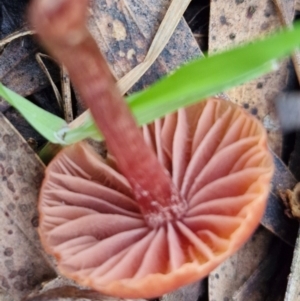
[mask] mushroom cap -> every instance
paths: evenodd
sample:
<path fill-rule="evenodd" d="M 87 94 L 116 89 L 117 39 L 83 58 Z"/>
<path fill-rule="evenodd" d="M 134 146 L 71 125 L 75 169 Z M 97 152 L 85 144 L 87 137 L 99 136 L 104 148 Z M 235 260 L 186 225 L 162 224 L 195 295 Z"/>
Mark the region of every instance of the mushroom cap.
<path fill-rule="evenodd" d="M 85 143 L 79 143 L 63 149 L 54 159 L 47 168 L 39 198 L 40 225 L 39 232 L 43 244 L 47 251 L 57 258 L 59 271 L 85 286 L 89 286 L 105 294 L 126 298 L 153 298 L 203 278 L 219 264 L 236 251 L 249 237 L 258 225 L 264 211 L 274 167 L 272 156 L 268 150 L 266 133 L 259 121 L 235 104 L 220 99 L 212 98 L 206 101 L 178 111 L 143 128 L 144 139 L 157 155 L 158 159 L 168 170 L 175 184 L 188 206 L 186 213 L 181 219 L 166 223 L 156 228 L 150 228 L 144 220 L 127 179 L 119 172 L 111 156 L 106 161 L 98 155 Z"/>

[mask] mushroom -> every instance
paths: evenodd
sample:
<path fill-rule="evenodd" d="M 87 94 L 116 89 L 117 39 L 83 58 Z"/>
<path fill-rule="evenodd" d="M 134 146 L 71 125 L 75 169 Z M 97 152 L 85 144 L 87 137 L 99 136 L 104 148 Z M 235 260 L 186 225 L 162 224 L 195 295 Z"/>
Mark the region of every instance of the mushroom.
<path fill-rule="evenodd" d="M 83 12 L 88 1 L 84 0 L 35 0 L 31 10 L 31 20 L 43 42 L 50 52 L 66 66 L 77 89 L 89 107 L 95 121 L 105 138 L 111 155 L 105 160 L 95 153 L 90 146 L 83 142 L 64 148 L 47 167 L 39 198 L 39 209 L 40 215 L 39 232 L 43 245 L 48 252 L 56 257 L 60 272 L 84 285 L 109 295 L 127 298 L 152 298 L 203 278 L 220 263 L 232 254 L 246 241 L 257 226 L 264 211 L 273 170 L 273 159 L 267 147 L 267 137 L 262 125 L 255 118 L 233 103 L 215 97 L 172 114 L 140 129 L 136 125 L 134 119 L 115 86 L 114 81 L 102 56 L 84 24 Z"/>

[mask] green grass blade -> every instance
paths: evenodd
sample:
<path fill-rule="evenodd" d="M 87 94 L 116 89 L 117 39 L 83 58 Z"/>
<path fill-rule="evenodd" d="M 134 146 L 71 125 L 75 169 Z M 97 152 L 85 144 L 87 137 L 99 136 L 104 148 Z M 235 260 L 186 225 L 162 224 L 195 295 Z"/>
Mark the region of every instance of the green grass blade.
<path fill-rule="evenodd" d="M 276 60 L 287 55 L 296 47 L 300 44 L 300 22 L 293 29 L 283 31 L 265 39 L 206 58 L 193 61 L 182 67 L 173 73 L 144 91 L 134 94 L 127 99 L 131 108 L 140 124 L 148 123 L 159 117 L 176 110 L 181 107 L 189 105 L 207 97 L 214 95 L 235 86 L 260 76 L 272 70 L 276 69 Z"/>
<path fill-rule="evenodd" d="M 197 102 L 207 97 L 215 95 L 230 88 L 260 76 L 275 69 L 277 64 L 275 60 L 283 57 L 287 55 L 300 44 L 300 23 L 298 22 L 293 29 L 285 30 L 270 37 L 206 58 L 201 58 L 193 61 L 183 66 L 172 74 L 159 81 L 147 89 L 129 96 L 127 100 L 132 111 L 139 125 L 147 124 L 167 114 L 177 110 L 181 107 L 187 106 Z M 96 127 L 90 126 L 89 133 L 97 137 L 97 132 Z M 72 130 L 66 134 L 66 139 L 71 134 Z M 73 142 L 77 139 L 72 139 Z"/>
<path fill-rule="evenodd" d="M 0 96 L 4 98 L 7 102 L 20 112 L 30 125 L 36 129 L 40 133 L 48 140 L 54 143 L 65 144 L 63 139 L 64 129 L 67 129 L 67 123 L 62 119 L 42 109 L 35 105 L 16 93 L 5 87 L 0 83 Z"/>
<path fill-rule="evenodd" d="M 98 141 L 104 140 L 101 134 L 97 128 L 90 114 L 88 114 L 82 125 L 68 131 L 65 136 L 64 140 L 67 144 L 71 144 L 77 142 L 86 138 L 91 138 Z"/>
<path fill-rule="evenodd" d="M 287 55 L 300 44 L 300 23 L 298 22 L 293 29 L 284 30 L 272 36 L 265 39 L 206 58 L 197 59 L 185 65 L 147 89 L 132 95 L 127 98 L 128 103 L 139 125 L 150 123 L 154 120 L 185 106 L 190 105 L 203 99 L 255 78 L 276 68 L 276 60 Z M 94 124 L 92 118 L 89 116 L 82 125 L 75 129 L 66 129 L 66 123 L 61 119 L 39 108 L 22 97 L 6 88 L 0 85 L 0 95 L 4 98 L 22 114 L 32 126 L 50 141 L 54 143 L 68 144 L 73 143 L 88 137 L 92 137 L 101 140 L 101 135 Z"/>

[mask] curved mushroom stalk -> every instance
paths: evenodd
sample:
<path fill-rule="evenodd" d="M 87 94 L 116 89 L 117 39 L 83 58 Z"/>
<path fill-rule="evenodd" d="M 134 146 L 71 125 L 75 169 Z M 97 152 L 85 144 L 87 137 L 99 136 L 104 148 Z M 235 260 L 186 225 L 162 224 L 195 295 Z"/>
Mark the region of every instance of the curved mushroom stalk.
<path fill-rule="evenodd" d="M 85 15 L 87 0 L 61 0 L 57 1 L 47 0 L 34 0 L 31 9 L 31 20 L 44 44 L 56 58 L 64 64 L 68 71 L 71 79 L 82 98 L 87 104 L 97 126 L 105 137 L 107 146 L 115 157 L 119 168 L 129 181 L 136 199 L 148 223 L 155 227 L 163 221 L 176 219 L 184 214 L 186 209 L 186 202 L 181 197 L 167 173 L 159 163 L 153 151 L 147 147 L 132 115 L 127 105 L 115 85 L 115 81 L 97 45 L 85 25 Z"/>
<path fill-rule="evenodd" d="M 80 143 L 69 147 L 60 152 L 47 168 L 39 199 L 40 222 L 39 231 L 44 247 L 57 258 L 59 268 L 62 273 L 83 285 L 87 285 L 105 294 L 128 298 L 150 298 L 158 296 L 204 277 L 226 258 L 232 254 L 246 241 L 257 226 L 264 211 L 273 170 L 273 161 L 266 144 L 266 134 L 261 124 L 237 105 L 218 99 L 209 99 L 207 101 L 179 111 L 141 129 L 145 140 L 168 172 L 181 196 L 188 204 L 184 215 L 172 220 L 165 220 L 156 227 L 151 227 L 145 219 L 128 181 L 111 160 L 107 162 L 99 157 L 86 143 Z"/>

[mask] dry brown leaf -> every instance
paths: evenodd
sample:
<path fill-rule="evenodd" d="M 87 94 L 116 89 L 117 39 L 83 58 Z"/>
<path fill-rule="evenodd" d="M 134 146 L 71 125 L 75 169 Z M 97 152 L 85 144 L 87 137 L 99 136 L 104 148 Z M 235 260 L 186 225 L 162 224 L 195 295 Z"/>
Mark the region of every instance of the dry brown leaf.
<path fill-rule="evenodd" d="M 0 58 L 0 81 L 12 89 L 24 96 L 29 95 L 47 85 L 48 81 L 42 70 L 39 67 L 35 59 L 34 55 L 37 49 L 36 44 L 32 42 L 32 37 L 27 35 L 30 34 L 26 25 L 26 7 L 29 1 L 17 0 L 12 1 L 8 0 L 1 0 L 0 7 L 0 47 L 1 51 Z M 3 112 L 10 106 L 1 100 L 0 101 L 0 111 Z M 58 78 L 58 74 L 56 71 L 56 79 Z M 3 46 L 5 47 L 3 51 Z"/>
<path fill-rule="evenodd" d="M 276 167 L 275 172 L 272 179 L 272 188 L 270 192 L 266 209 L 261 223 L 264 227 L 277 236 L 283 241 L 290 245 L 290 246 L 294 246 L 297 234 L 298 224 L 295 220 L 289 219 L 285 213 L 285 208 L 280 194 L 288 189 L 292 189 L 296 185 L 297 181 L 288 168 L 282 161 L 279 157 L 273 154 L 274 162 Z"/>
<path fill-rule="evenodd" d="M 39 90 L 48 85 L 48 80 L 42 69 L 39 66 L 35 58 L 35 54 L 37 51 L 37 45 L 32 42 L 32 38 L 29 36 L 25 36 L 17 39 L 7 45 L 0 57 L 0 81 L 5 85 L 21 95 L 26 96 L 31 94 Z M 0 111 L 3 112 L 10 106 L 7 103 L 1 100 L 0 103 Z M 54 79 L 58 79 L 59 74 L 56 69 L 52 67 L 50 71 Z"/>
<path fill-rule="evenodd" d="M 273 0 L 274 3 L 277 8 L 279 16 L 280 20 L 281 18 L 282 25 L 289 26 L 291 25 L 294 18 L 296 6 L 296 0 L 291 0 L 287 1 L 283 0 Z"/>
<path fill-rule="evenodd" d="M 143 61 L 146 55 L 159 26 L 162 21 L 171 2 L 170 0 L 152 0 L 148 1 L 126 0 L 122 0 L 117 2 L 110 0 L 106 0 L 104 5 L 102 1 L 94 1 L 90 11 L 91 15 L 89 27 L 102 51 L 111 65 L 112 71 L 118 79 L 122 77 L 137 65 Z M 144 79 L 140 88 L 151 83 L 156 80 L 158 76 L 166 73 L 186 61 L 200 54 L 199 48 L 190 30 L 185 21 L 182 19 L 158 61 L 151 68 L 152 72 L 148 72 Z"/>
<path fill-rule="evenodd" d="M 259 228 L 250 241 L 235 255 L 218 267 L 210 277 L 209 293 L 211 301 L 215 300 L 254 301 L 279 301 L 283 300 L 283 296 L 285 291 L 287 276 L 289 272 L 289 267 L 291 260 L 291 253 L 292 249 L 262 228 Z"/>
<path fill-rule="evenodd" d="M 147 301 L 144 299 L 138 299 L 134 300 L 128 299 L 122 299 L 103 295 L 99 293 L 80 286 L 76 285 L 73 281 L 60 276 L 45 284 L 41 290 L 37 293 L 32 294 L 25 300 L 28 301 L 85 301 L 89 300 L 90 301 Z"/>
<path fill-rule="evenodd" d="M 242 301 L 246 300 L 253 301 L 283 301 L 287 283 L 287 279 L 291 262 L 292 249 L 276 239 L 275 239 L 269 250 L 269 254 L 265 258 L 259 265 L 251 276 L 239 289 L 233 296 L 233 301 Z"/>
<path fill-rule="evenodd" d="M 0 39 L 2 39 L 6 36 L 11 34 L 13 32 L 20 29 L 24 24 L 25 23 L 24 12 L 26 8 L 28 1 L 29 0 L 17 0 L 13 1 L 9 0 L 1 0 L 0 7 L 1 16 L 0 23 Z"/>
<path fill-rule="evenodd" d="M 119 88 L 122 93 L 128 90 L 128 88 L 134 85 L 141 77 L 152 65 L 164 49 L 168 43 L 180 21 L 191 0 L 174 0 L 176 1 L 171 1 L 169 6 L 162 21 L 159 26 L 146 55 L 142 63 L 139 64 L 128 72 L 118 83 Z"/>
<path fill-rule="evenodd" d="M 1 184 L 0 201 L 0 211 L 2 216 L 1 220 L 0 235 L 1 244 L 0 249 L 1 254 L 0 259 L 0 290 L 3 298 L 11 299 L 17 301 L 24 297 L 43 281 L 55 277 L 55 272 L 50 266 L 48 259 L 40 245 L 36 229 L 38 221 L 36 206 L 37 199 L 40 183 L 43 177 L 44 166 L 23 139 L 1 114 L 0 117 L 0 174 Z"/>
<path fill-rule="evenodd" d="M 209 47 L 210 53 L 229 48 L 242 42 L 249 41 L 268 34 L 281 26 L 280 18 L 277 13 L 275 6 L 272 0 L 267 0 L 263 1 L 257 0 L 250 0 L 246 1 L 240 0 L 230 0 L 226 1 L 211 1 L 210 24 Z M 234 88 L 227 92 L 232 101 L 240 104 L 262 121 L 269 134 L 269 141 L 271 148 L 280 156 L 281 150 L 282 138 L 275 112 L 274 101 L 275 96 L 287 86 L 288 77 L 290 72 L 290 66 L 288 60 L 279 64 L 279 69 L 258 79 L 245 84 L 239 87 Z M 294 7 L 294 0 L 282 1 L 284 5 L 284 11 L 289 12 L 293 11 Z M 292 13 L 286 13 L 287 18 L 293 18 Z"/>
<path fill-rule="evenodd" d="M 267 256 L 269 247 L 272 241 L 273 235 L 262 227 L 260 227 L 248 242 L 236 254 L 232 256 L 211 273 L 209 277 L 209 294 L 210 300 L 232 300 L 233 295 L 239 288 L 251 275 L 256 269 L 263 259 Z"/>
<path fill-rule="evenodd" d="M 200 281 L 181 288 L 177 290 L 165 295 L 160 298 L 161 301 L 194 301 L 198 300 L 199 297 L 203 296 L 206 290 L 206 282 L 202 281 Z"/>
<path fill-rule="evenodd" d="M 107 60 L 112 71 L 116 78 L 121 78 L 137 65 L 143 62 L 161 21 L 168 8 L 169 0 L 152 0 L 144 3 L 134 0 L 121 0 L 118 7 L 112 5 L 111 0 L 108 0 L 106 4 L 100 7 L 98 2 L 95 1 L 92 5 L 92 11 L 89 22 L 89 28 L 97 43 Z M 162 52 L 157 60 L 133 88 L 133 90 L 141 90 L 175 68 L 194 57 L 203 55 L 190 29 L 184 20 L 182 19 L 164 50 Z M 122 29 L 124 40 L 113 34 L 112 23 L 115 19 L 117 26 Z M 88 111 L 86 111 L 71 123 L 71 127 L 75 127 L 79 125 L 83 122 Z M 83 112 L 85 106 L 79 99 L 79 114 Z M 123 89 L 121 92 L 124 93 L 132 87 L 122 85 Z M 120 79 L 117 84 L 120 85 Z M 119 20 L 122 20 L 121 24 Z"/>
<path fill-rule="evenodd" d="M 89 28 L 98 45 L 105 56 L 116 79 L 120 79 L 135 67 L 143 62 L 147 54 L 152 42 L 169 6 L 172 1 L 168 0 L 153 0 L 147 1 L 127 0 L 123 0 L 116 2 L 112 0 L 100 1 L 94 0 L 90 9 Z M 154 82 L 162 76 L 189 60 L 202 54 L 196 41 L 190 29 L 182 17 L 177 27 L 169 42 L 156 61 L 151 67 L 133 88 L 134 91 L 143 89 Z M 122 81 L 117 84 L 123 95 L 132 87 L 131 83 Z M 84 106 L 81 102 L 81 107 L 78 113 L 82 113 Z M 74 123 L 80 123 L 80 120 Z"/>
<path fill-rule="evenodd" d="M 288 284 L 284 301 L 299 301 L 300 299 L 300 288 L 299 284 L 300 280 L 300 230 L 298 233 L 298 237 L 296 243 L 294 251 L 294 255 L 291 270 L 291 274 L 290 272 Z"/>

